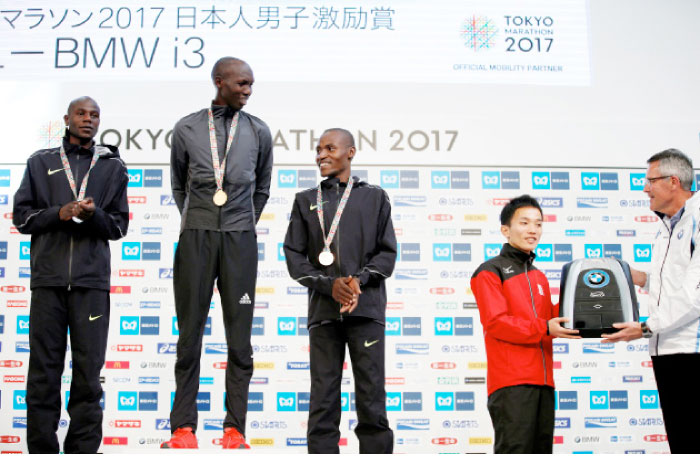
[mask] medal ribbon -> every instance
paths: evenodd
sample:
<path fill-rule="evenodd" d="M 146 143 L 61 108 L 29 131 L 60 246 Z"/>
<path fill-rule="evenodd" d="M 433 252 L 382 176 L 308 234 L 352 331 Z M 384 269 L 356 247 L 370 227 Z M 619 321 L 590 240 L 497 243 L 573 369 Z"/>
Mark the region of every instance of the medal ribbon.
<path fill-rule="evenodd" d="M 317 212 L 323 236 L 324 236 L 324 251 L 330 251 L 330 246 L 335 235 L 343 212 L 353 187 L 353 180 L 350 178 L 340 201 L 329 230 L 327 238 L 325 234 L 324 216 L 321 186 L 319 183 L 317 194 Z"/>
<path fill-rule="evenodd" d="M 59 153 L 64 170 L 68 180 L 69 185 L 77 201 L 81 201 L 84 199 L 88 182 L 89 175 L 99 158 L 99 155 L 97 149 L 93 152 L 93 156 L 88 170 L 82 181 L 81 187 L 78 193 L 77 186 L 66 154 L 63 145 L 61 145 Z"/>
<path fill-rule="evenodd" d="M 231 147 L 237 127 L 239 116 L 239 112 L 235 113 L 230 126 L 224 157 L 220 164 L 220 158 L 218 152 L 218 146 L 216 138 L 216 134 L 213 114 L 211 108 L 208 111 L 208 120 L 210 143 L 212 161 L 217 188 L 217 190 L 223 190 L 223 182 L 226 166 L 226 159 Z"/>

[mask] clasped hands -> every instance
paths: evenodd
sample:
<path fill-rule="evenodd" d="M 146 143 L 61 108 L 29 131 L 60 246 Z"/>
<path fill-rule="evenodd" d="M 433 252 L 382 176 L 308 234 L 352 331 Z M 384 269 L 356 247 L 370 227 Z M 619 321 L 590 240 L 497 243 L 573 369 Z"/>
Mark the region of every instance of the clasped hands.
<path fill-rule="evenodd" d="M 76 217 L 84 221 L 89 219 L 95 213 L 95 204 L 92 197 L 88 197 L 80 201 L 72 201 L 62 206 L 59 212 L 59 218 L 63 221 L 68 221 Z"/>
<path fill-rule="evenodd" d="M 362 293 L 358 279 L 352 276 L 336 278 L 333 283 L 332 294 L 333 299 L 341 304 L 340 313 L 350 313 L 354 311 L 358 304 L 359 300 L 359 295 Z"/>

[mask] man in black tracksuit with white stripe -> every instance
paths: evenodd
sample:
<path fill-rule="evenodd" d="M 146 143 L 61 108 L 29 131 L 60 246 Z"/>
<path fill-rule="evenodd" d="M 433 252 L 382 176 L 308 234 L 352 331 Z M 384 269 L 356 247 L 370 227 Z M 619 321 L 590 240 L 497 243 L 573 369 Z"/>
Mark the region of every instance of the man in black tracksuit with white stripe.
<path fill-rule="evenodd" d="M 93 140 L 100 123 L 100 111 L 93 99 L 82 97 L 72 101 L 65 119 L 67 130 L 61 147 L 37 151 L 28 159 L 25 174 L 14 198 L 13 222 L 21 234 L 31 234 L 31 297 L 29 334 L 30 350 L 26 397 L 27 411 L 27 445 L 30 453 L 59 453 L 59 444 L 56 434 L 61 412 L 61 383 L 69 329 L 72 364 L 72 379 L 67 409 L 71 419 L 62 451 L 66 453 L 97 453 L 102 439 L 102 410 L 100 404 L 103 394 L 99 375 L 105 359 L 110 309 L 110 251 L 108 241 L 119 239 L 127 233 L 129 213 L 127 199 L 128 174 L 116 148 L 111 146 L 96 146 Z"/>
<path fill-rule="evenodd" d="M 396 257 L 396 240 L 391 218 L 391 208 L 388 196 L 382 189 L 351 177 L 350 163 L 355 153 L 354 138 L 345 129 L 329 129 L 321 136 L 317 149 L 316 162 L 325 180 L 320 183 L 323 231 L 319 219 L 318 187 L 301 192 L 296 196 L 284 245 L 286 260 L 291 277 L 309 289 L 308 325 L 310 341 L 311 395 L 307 435 L 309 453 L 339 453 L 341 403 L 341 383 L 346 343 L 350 354 L 354 377 L 358 423 L 355 432 L 359 440 L 361 453 L 391 453 L 393 448 L 393 433 L 387 420 L 384 366 L 386 293 L 385 280 L 393 273 Z M 326 234 L 331 235 L 335 218 L 344 198 L 347 202 L 329 246 L 330 260 L 323 259 Z M 352 186 L 349 197 L 345 197 L 348 185 Z"/>

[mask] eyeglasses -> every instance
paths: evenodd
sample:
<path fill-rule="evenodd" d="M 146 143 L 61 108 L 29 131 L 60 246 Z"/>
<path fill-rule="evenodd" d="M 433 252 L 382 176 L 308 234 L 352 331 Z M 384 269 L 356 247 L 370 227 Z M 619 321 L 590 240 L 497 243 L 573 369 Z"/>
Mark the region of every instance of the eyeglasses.
<path fill-rule="evenodd" d="M 648 185 L 650 186 L 654 184 L 657 180 L 673 177 L 672 175 L 665 175 L 667 176 L 662 176 L 654 177 L 648 178 L 650 177 L 645 178 L 645 186 Z"/>

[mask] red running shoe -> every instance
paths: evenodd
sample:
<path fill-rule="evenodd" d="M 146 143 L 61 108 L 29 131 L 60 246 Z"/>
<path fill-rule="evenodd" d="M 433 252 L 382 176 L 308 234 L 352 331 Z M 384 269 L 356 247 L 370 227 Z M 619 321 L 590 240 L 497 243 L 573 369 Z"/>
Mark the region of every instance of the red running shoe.
<path fill-rule="evenodd" d="M 245 441 L 245 437 L 236 429 L 232 427 L 230 428 L 225 428 L 224 433 L 222 441 L 222 449 L 250 449 L 250 447 Z"/>
<path fill-rule="evenodd" d="M 192 432 L 192 428 L 189 427 L 177 428 L 172 435 L 170 440 L 162 443 L 161 448 L 164 449 L 198 449 L 198 443 L 194 433 Z"/>

